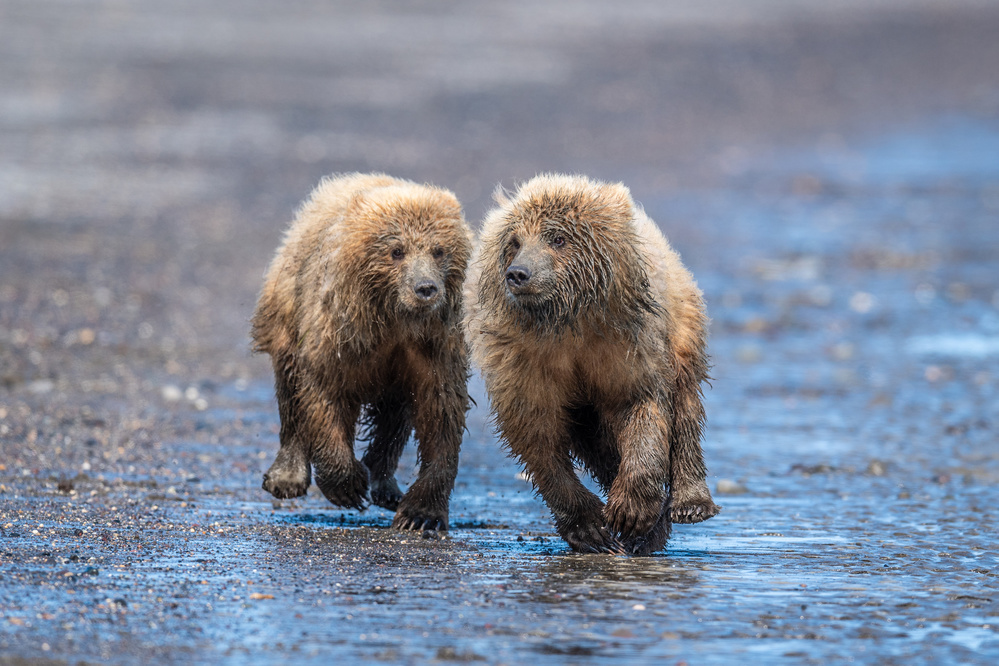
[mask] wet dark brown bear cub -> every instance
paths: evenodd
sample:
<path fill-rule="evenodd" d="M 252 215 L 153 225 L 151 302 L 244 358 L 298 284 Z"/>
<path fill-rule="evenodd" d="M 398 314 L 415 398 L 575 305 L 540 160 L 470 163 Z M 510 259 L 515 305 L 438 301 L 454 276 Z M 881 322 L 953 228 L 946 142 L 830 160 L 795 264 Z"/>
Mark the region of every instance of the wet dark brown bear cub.
<path fill-rule="evenodd" d="M 672 524 L 706 520 L 719 512 L 708 491 L 700 441 L 704 419 L 700 386 L 707 376 L 705 345 L 706 319 L 702 296 L 691 276 L 654 223 L 634 204 L 626 187 L 577 177 L 544 174 L 522 185 L 510 199 L 497 195 L 498 206 L 487 215 L 466 285 L 467 328 L 475 359 L 481 367 L 500 433 L 513 453 L 522 461 L 552 513 L 559 534 L 577 551 L 649 554 L 664 547 Z M 573 459 L 582 463 L 607 494 L 607 505 L 583 486 L 575 474 Z"/>
<path fill-rule="evenodd" d="M 462 326 L 462 285 L 471 249 L 470 233 L 457 200 L 451 192 L 381 175 L 354 174 L 324 179 L 301 207 L 267 273 L 251 327 L 256 349 L 272 356 L 281 425 L 279 454 L 264 477 L 263 487 L 279 499 L 305 495 L 313 467 L 316 484 L 332 504 L 361 509 L 367 501 L 395 511 L 394 528 L 447 530 L 449 501 L 454 482 L 468 401 L 466 389 L 468 358 Z M 420 463 L 418 478 L 403 495 L 394 476 L 402 450 L 415 430 Z M 360 422 L 369 447 L 360 462 L 354 456 L 355 426 Z"/>

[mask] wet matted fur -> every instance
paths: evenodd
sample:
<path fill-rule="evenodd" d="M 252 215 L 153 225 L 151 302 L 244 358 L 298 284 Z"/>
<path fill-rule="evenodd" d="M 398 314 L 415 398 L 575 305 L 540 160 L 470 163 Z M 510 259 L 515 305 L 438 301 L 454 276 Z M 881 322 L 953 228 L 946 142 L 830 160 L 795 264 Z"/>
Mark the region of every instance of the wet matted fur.
<path fill-rule="evenodd" d="M 665 546 L 672 522 L 693 524 L 719 512 L 708 491 L 701 442 L 704 414 L 700 384 L 707 378 L 705 306 L 696 283 L 658 228 L 633 201 L 626 186 L 549 173 L 525 182 L 510 198 L 498 191 L 496 208 L 487 213 L 465 287 L 467 329 L 475 360 L 481 367 L 500 435 L 525 467 L 553 515 L 557 531 L 576 551 L 650 554 Z M 607 505 L 582 485 L 574 471 L 573 459 L 582 463 L 607 494 Z"/>
<path fill-rule="evenodd" d="M 304 495 L 314 466 L 316 484 L 333 504 L 361 509 L 369 501 L 397 512 L 392 525 L 400 528 L 446 530 L 467 404 L 468 358 L 462 326 L 462 285 L 471 250 L 471 235 L 456 197 L 448 191 L 378 174 L 350 174 L 323 179 L 300 208 L 267 273 L 251 325 L 255 348 L 272 356 L 281 425 L 279 454 L 264 478 L 263 487 L 279 499 Z M 415 430 L 420 464 L 418 478 L 403 495 L 394 476 L 403 447 Z M 360 462 L 354 455 L 355 427 L 360 422 L 369 447 Z"/>

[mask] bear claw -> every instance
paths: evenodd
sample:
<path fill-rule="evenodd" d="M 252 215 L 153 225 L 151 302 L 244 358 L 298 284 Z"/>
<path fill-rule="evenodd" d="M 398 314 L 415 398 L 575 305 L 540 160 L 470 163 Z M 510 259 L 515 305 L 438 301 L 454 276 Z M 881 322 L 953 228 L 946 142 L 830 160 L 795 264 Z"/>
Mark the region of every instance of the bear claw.
<path fill-rule="evenodd" d="M 430 517 L 422 515 L 412 515 L 408 513 L 397 513 L 392 523 L 392 528 L 407 531 L 428 531 L 426 530 L 445 532 L 448 528 L 448 522 L 446 518 L 438 517 Z"/>
<path fill-rule="evenodd" d="M 688 504 L 677 506 L 671 506 L 669 510 L 669 517 L 671 522 L 675 524 L 693 524 L 705 521 L 715 516 L 721 511 L 721 507 L 709 500 L 705 502 L 694 504 Z"/>

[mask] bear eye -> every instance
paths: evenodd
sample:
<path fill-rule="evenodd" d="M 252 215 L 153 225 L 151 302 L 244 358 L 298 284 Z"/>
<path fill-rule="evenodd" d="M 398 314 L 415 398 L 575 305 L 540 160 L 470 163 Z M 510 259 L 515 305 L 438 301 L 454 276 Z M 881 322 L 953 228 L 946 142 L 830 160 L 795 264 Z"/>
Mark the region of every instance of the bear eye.
<path fill-rule="evenodd" d="M 392 250 L 391 255 L 393 259 L 397 261 L 402 259 L 404 257 L 405 253 L 403 249 L 399 247 L 397 247 Z"/>
<path fill-rule="evenodd" d="M 432 256 L 435 260 L 439 260 L 444 257 L 445 252 L 442 247 L 437 247 L 432 250 Z"/>
<path fill-rule="evenodd" d="M 512 246 L 514 250 L 519 250 L 521 246 L 521 244 L 518 238 L 514 237 L 511 241 L 511 246 Z"/>
<path fill-rule="evenodd" d="M 565 245 L 565 239 L 563 235 L 559 235 L 552 238 L 551 244 L 553 247 L 560 248 Z"/>

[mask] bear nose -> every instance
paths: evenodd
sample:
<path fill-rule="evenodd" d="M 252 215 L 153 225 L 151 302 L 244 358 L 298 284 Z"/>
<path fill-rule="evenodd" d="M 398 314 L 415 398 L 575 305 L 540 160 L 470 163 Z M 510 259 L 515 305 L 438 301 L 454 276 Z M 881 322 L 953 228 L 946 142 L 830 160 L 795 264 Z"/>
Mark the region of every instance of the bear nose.
<path fill-rule="evenodd" d="M 438 286 L 430 280 L 421 282 L 414 287 L 414 290 L 418 297 L 424 300 L 431 300 L 438 294 Z"/>
<path fill-rule="evenodd" d="M 510 266 L 506 272 L 506 281 L 512 286 L 519 287 L 524 285 L 531 279 L 532 273 L 530 269 L 525 266 L 515 265 L 514 266 Z"/>

